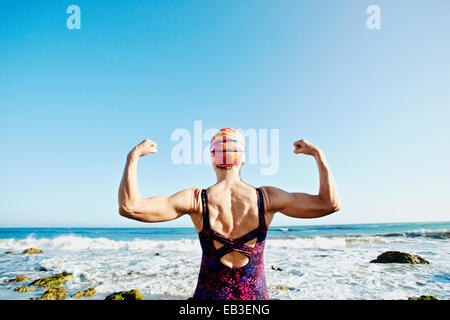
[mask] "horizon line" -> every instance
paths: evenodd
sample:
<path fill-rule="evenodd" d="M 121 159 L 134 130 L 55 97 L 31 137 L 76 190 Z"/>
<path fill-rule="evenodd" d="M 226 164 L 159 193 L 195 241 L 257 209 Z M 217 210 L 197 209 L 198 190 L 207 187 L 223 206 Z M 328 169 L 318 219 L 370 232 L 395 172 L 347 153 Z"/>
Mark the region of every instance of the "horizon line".
<path fill-rule="evenodd" d="M 144 226 L 140 227 L 128 226 L 130 227 L 124 226 L 36 226 L 1 226 L 0 224 L 0 229 L 11 228 L 74 228 L 87 228 L 120 229 L 195 229 L 195 226 L 180 226 L 166 227 Z M 330 226 L 353 225 L 359 225 L 382 224 L 390 224 L 423 223 L 450 223 L 450 220 L 437 220 L 433 221 L 413 221 L 391 222 L 375 222 L 353 223 L 327 224 L 296 225 L 270 225 L 269 228 L 274 227 L 299 227 L 322 226 Z"/>

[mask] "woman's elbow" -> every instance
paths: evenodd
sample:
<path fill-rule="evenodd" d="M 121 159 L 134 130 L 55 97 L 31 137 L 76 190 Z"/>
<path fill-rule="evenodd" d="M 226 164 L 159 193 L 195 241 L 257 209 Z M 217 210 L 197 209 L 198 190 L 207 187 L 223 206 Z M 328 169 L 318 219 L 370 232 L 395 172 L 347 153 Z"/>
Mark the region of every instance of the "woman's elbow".
<path fill-rule="evenodd" d="M 339 201 L 327 201 L 323 203 L 321 208 L 320 211 L 321 216 L 325 216 L 336 212 L 340 210 L 341 208 Z"/>
<path fill-rule="evenodd" d="M 340 210 L 341 208 L 340 202 L 338 201 L 332 201 L 328 206 L 326 211 L 330 214 L 334 213 Z"/>
<path fill-rule="evenodd" d="M 133 209 L 128 205 L 124 203 L 120 203 L 119 205 L 119 209 L 118 211 L 120 215 L 127 218 L 131 218 L 133 215 Z"/>
<path fill-rule="evenodd" d="M 120 206 L 118 211 L 121 217 L 122 216 L 128 218 L 129 218 L 131 214 L 128 211 L 121 207 Z"/>

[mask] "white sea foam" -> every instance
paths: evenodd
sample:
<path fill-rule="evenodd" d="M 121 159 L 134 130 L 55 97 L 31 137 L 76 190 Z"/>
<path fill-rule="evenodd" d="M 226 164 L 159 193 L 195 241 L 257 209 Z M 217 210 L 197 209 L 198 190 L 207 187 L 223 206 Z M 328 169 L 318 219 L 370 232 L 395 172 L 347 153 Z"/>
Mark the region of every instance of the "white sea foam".
<path fill-rule="evenodd" d="M 448 264 L 450 260 L 450 242 L 439 235 L 430 237 L 415 236 L 315 236 L 286 239 L 267 239 L 265 254 L 266 276 L 270 297 L 280 299 L 405 299 L 409 296 L 430 294 L 442 299 L 450 299 L 450 279 Z M 71 272 L 75 276 L 64 285 L 70 294 L 94 286 L 99 294 L 94 299 L 102 299 L 111 292 L 136 288 L 148 298 L 162 298 L 185 299 L 192 295 L 196 285 L 201 256 L 201 249 L 198 239 L 162 240 L 135 239 L 131 240 L 113 240 L 101 237 L 95 238 L 66 234 L 51 239 L 32 236 L 25 239 L 0 239 L 0 247 L 3 251 L 10 250 L 17 252 L 30 247 L 40 248 L 45 252 L 39 255 L 7 254 L 0 253 L 0 299 L 26 299 L 39 296 L 43 292 L 19 293 L 13 291 L 15 284 L 7 281 L 20 274 L 24 274 L 32 280 L 63 271 Z M 386 250 L 397 250 L 420 255 L 431 261 L 431 265 L 393 265 L 371 264 L 370 260 Z M 280 290 L 281 286 L 289 287 L 289 290 Z M 282 271 L 277 270 L 273 265 L 280 267 Z M 38 271 L 41 267 L 49 271 Z"/>
<path fill-rule="evenodd" d="M 162 240 L 136 239 L 132 240 L 114 240 L 101 237 L 94 238 L 72 235 L 62 235 L 51 239 L 49 238 L 37 238 L 30 236 L 24 239 L 0 239 L 0 249 L 5 250 L 23 250 L 27 248 L 34 247 L 44 250 L 66 250 L 70 251 L 91 250 L 117 250 L 160 251 L 164 250 L 186 252 L 197 252 L 201 250 L 198 239 Z M 266 246 L 272 248 L 320 248 L 324 249 L 341 248 L 358 243 L 386 243 L 403 241 L 403 239 L 396 238 L 372 236 L 366 237 L 349 237 L 341 236 L 329 237 L 315 236 L 287 239 L 268 239 Z"/>
<path fill-rule="evenodd" d="M 200 250 L 200 246 L 197 240 L 190 239 L 172 240 L 161 241 L 144 239 L 138 239 L 126 241 L 122 240 L 113 240 L 101 237 L 95 238 L 71 235 L 62 235 L 52 239 L 46 238 L 35 238 L 31 235 L 25 239 L 0 239 L 0 249 L 21 250 L 32 247 L 36 247 L 42 250 L 93 250 L 137 250 L 152 251 L 159 250 L 182 251 L 196 251 Z"/>

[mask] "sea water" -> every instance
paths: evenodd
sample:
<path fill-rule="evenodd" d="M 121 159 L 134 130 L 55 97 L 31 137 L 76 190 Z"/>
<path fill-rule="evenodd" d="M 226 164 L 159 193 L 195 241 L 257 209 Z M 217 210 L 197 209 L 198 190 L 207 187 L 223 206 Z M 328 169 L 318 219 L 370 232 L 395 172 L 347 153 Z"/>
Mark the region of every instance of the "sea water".
<path fill-rule="evenodd" d="M 269 227 L 264 256 L 266 280 L 271 299 L 406 299 L 411 296 L 433 295 L 440 299 L 450 299 L 450 222 L 435 223 L 411 223 Z M 82 299 L 104 299 L 107 294 L 123 290 L 138 289 L 146 299 L 186 299 L 192 296 L 196 285 L 201 257 L 201 248 L 194 228 L 0 228 L 0 299 L 27 299 L 39 297 L 45 290 L 37 288 L 35 292 L 21 293 L 14 291 L 15 287 L 28 284 L 33 280 L 65 271 L 74 275 L 64 286 L 68 292 L 68 300 L 75 292 L 93 287 L 97 292 L 96 296 Z M 422 265 L 398 264 L 375 264 L 370 262 L 383 252 L 391 250 L 420 255 L 432 263 Z M 23 250 L 32 247 L 43 250 L 42 254 L 21 254 Z M 30 280 L 23 283 L 9 282 L 18 275 L 26 275 Z M 15 254 L 5 254 L 11 250 Z"/>

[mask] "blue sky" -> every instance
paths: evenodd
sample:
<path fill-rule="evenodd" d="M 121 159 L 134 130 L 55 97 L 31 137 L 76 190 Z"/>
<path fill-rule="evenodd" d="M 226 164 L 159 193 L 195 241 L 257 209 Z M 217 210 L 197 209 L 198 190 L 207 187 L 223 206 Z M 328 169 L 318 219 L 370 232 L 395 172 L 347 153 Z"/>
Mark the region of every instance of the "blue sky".
<path fill-rule="evenodd" d="M 335 214 L 315 220 L 301 220 L 276 215 L 273 225 L 286 225 L 449 220 L 447 201 L 450 195 L 449 143 L 450 95 L 450 25 L 448 1 L 265 1 L 37 1 L 3 0 L 0 6 L 0 226 L 191 226 L 188 216 L 171 222 L 150 225 L 127 220 L 117 214 L 117 194 L 126 155 L 131 148 L 146 137 L 159 143 L 159 154 L 141 160 L 139 167 L 139 185 L 142 196 L 169 194 L 188 187 L 207 187 L 216 181 L 210 165 L 174 165 L 169 156 L 176 143 L 169 138 L 176 128 L 185 128 L 192 132 L 194 121 L 201 120 L 204 128 L 280 129 L 280 168 L 276 175 L 260 175 L 261 164 L 246 165 L 241 175 L 251 185 L 274 185 L 289 191 L 317 193 L 318 175 L 313 159 L 292 154 L 292 142 L 301 138 L 311 141 L 324 150 L 338 185 L 343 210 Z M 66 28 L 67 6 L 77 4 L 81 10 L 81 30 L 70 30 Z M 381 30 L 367 30 L 367 6 L 377 4 L 381 10 Z"/>

